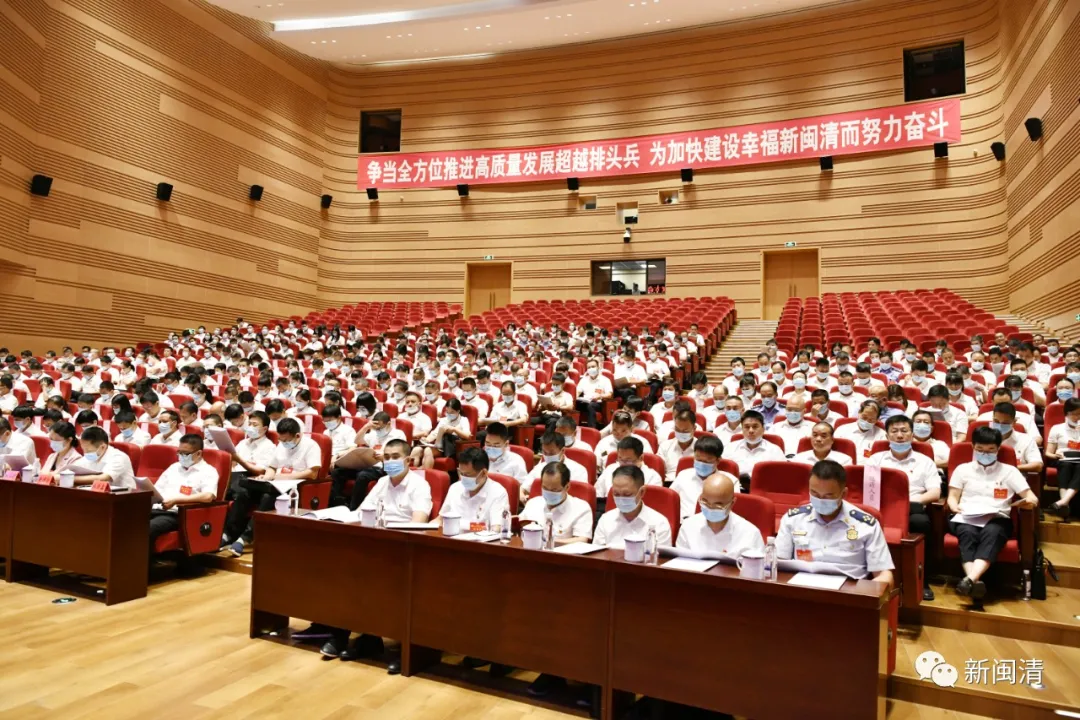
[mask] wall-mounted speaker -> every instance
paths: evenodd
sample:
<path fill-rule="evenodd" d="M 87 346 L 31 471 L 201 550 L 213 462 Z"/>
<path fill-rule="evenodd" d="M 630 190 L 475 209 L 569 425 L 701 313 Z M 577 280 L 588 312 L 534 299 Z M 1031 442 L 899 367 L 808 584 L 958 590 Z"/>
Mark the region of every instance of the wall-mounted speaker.
<path fill-rule="evenodd" d="M 464 198 L 469 196 L 469 184 L 458 184 L 456 187 L 459 197 Z"/>
<path fill-rule="evenodd" d="M 264 190 L 263 186 L 259 185 L 251 185 L 249 192 L 249 198 L 254 201 L 260 201 L 262 198 Z"/>
<path fill-rule="evenodd" d="M 991 149 L 995 158 L 999 161 L 1004 161 L 1006 157 L 1006 145 L 1002 142 L 996 142 L 991 144 Z"/>
<path fill-rule="evenodd" d="M 167 202 L 171 200 L 173 189 L 173 185 L 163 182 L 157 184 L 156 191 L 156 198 L 161 201 Z"/>
<path fill-rule="evenodd" d="M 367 188 L 366 193 L 369 200 L 376 201 L 379 199 L 378 191 L 377 188 Z"/>
<path fill-rule="evenodd" d="M 683 183 L 689 183 L 693 182 L 693 178 L 694 172 L 692 168 L 685 168 L 681 170 L 681 179 Z"/>
<path fill-rule="evenodd" d="M 320 204 L 322 209 L 326 209 L 330 208 L 333 200 L 332 196 L 328 194 L 323 194 L 321 198 Z"/>
<path fill-rule="evenodd" d="M 824 156 L 819 158 L 819 162 L 821 171 L 832 171 L 834 166 L 832 156 Z"/>
<path fill-rule="evenodd" d="M 37 174 L 32 177 L 31 181 L 30 190 L 32 194 L 40 196 L 48 196 L 50 193 L 53 180 L 52 178 L 44 175 Z"/>
<path fill-rule="evenodd" d="M 934 152 L 935 158 L 939 159 L 948 157 L 948 143 L 944 142 L 934 143 Z"/>
<path fill-rule="evenodd" d="M 1037 141 L 1043 137 L 1043 124 L 1040 118 L 1028 118 L 1024 123 L 1029 136 L 1032 141 Z"/>
<path fill-rule="evenodd" d="M 579 179 L 575 177 L 567 178 L 567 186 L 569 191 L 579 191 Z"/>

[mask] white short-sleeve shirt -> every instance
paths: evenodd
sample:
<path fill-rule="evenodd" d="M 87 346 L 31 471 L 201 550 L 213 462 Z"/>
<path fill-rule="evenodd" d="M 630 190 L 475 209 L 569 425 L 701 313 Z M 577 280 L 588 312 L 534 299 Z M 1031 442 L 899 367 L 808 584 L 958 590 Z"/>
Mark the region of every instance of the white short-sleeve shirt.
<path fill-rule="evenodd" d="M 586 501 L 568 494 L 565 501 L 550 510 L 554 529 L 554 536 L 558 539 L 580 537 L 593 538 L 593 509 Z M 544 498 L 542 496 L 531 498 L 525 505 L 520 516 L 522 524 L 534 522 L 544 527 L 549 510 Z"/>
<path fill-rule="evenodd" d="M 185 497 L 206 493 L 217 494 L 219 478 L 217 470 L 205 462 L 201 461 L 186 469 L 178 462 L 172 464 L 164 471 L 155 484 L 157 490 L 164 500 L 181 499 Z M 169 509 L 175 513 L 178 509 L 174 506 Z"/>
<path fill-rule="evenodd" d="M 110 478 L 110 485 L 126 487 L 130 489 L 135 489 L 134 475 L 130 459 L 126 453 L 110 445 L 102 456 L 95 462 L 91 463 L 84 458 L 77 463 L 81 466 L 99 474 L 107 474 Z"/>
<path fill-rule="evenodd" d="M 696 552 L 722 553 L 735 558 L 740 557 L 745 551 L 754 550 L 763 551 L 765 546 L 761 533 L 754 524 L 732 512 L 729 516 L 724 528 L 717 533 L 708 524 L 702 513 L 694 514 L 684 520 L 681 524 L 676 546 Z"/>
<path fill-rule="evenodd" d="M 639 514 L 633 521 L 627 521 L 625 516 L 617 508 L 606 512 L 601 517 L 597 525 L 593 543 L 617 549 L 623 549 L 626 537 L 639 536 L 645 538 L 650 527 L 655 528 L 658 546 L 672 546 L 672 529 L 667 519 L 662 514 L 644 504 Z"/>
<path fill-rule="evenodd" d="M 462 530 L 477 529 L 491 530 L 502 524 L 503 511 L 509 507 L 509 499 L 505 488 L 499 483 L 488 479 L 474 495 L 467 494 L 460 482 L 453 483 L 450 487 L 445 501 L 439 513 L 442 518 L 452 513 L 460 515 Z"/>
<path fill-rule="evenodd" d="M 321 468 L 322 460 L 320 447 L 315 441 L 308 437 L 301 437 L 296 446 L 291 449 L 280 442 L 277 446 L 269 467 L 282 472 L 302 472 L 314 468 Z"/>
<path fill-rule="evenodd" d="M 956 488 L 962 490 L 959 504 L 960 514 L 954 515 L 953 522 L 980 525 L 986 523 L 978 518 L 993 515 L 1003 518 L 1009 518 L 1011 514 L 1011 504 L 1015 495 L 1021 494 L 1029 490 L 1029 485 L 1020 472 L 1013 466 L 997 462 L 987 468 L 974 461 L 956 467 L 949 481 L 950 489 Z"/>
<path fill-rule="evenodd" d="M 412 522 L 413 512 L 423 512 L 430 515 L 433 505 L 430 485 L 424 477 L 416 472 L 410 472 L 395 486 L 387 475 L 380 478 L 373 489 L 369 492 L 361 506 L 361 509 L 377 509 L 379 502 L 383 503 L 384 519 L 388 522 Z"/>

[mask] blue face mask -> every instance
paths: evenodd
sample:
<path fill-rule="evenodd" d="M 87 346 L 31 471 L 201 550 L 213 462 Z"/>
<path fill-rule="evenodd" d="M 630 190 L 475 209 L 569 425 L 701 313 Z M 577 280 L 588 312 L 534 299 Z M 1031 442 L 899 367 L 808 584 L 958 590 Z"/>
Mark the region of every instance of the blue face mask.
<path fill-rule="evenodd" d="M 97 462 L 99 458 L 99 453 L 95 452 L 84 453 L 84 457 L 88 462 L 93 463 Z"/>
<path fill-rule="evenodd" d="M 1021 399 L 1022 393 L 1021 391 L 1011 391 L 1011 397 L 1013 402 L 1017 402 Z"/>
<path fill-rule="evenodd" d="M 1066 377 L 1074 383 L 1080 383 L 1080 373 L 1069 373 Z"/>
<path fill-rule="evenodd" d="M 675 400 L 675 392 L 670 390 L 666 390 L 662 392 L 662 396 L 665 402 L 669 402 Z"/>
<path fill-rule="evenodd" d="M 912 442 L 900 442 L 890 441 L 890 449 L 897 454 L 904 454 L 911 451 L 912 447 Z"/>
<path fill-rule="evenodd" d="M 489 458 L 494 460 L 499 458 L 503 455 L 504 449 L 500 447 L 485 446 L 485 451 Z"/>
<path fill-rule="evenodd" d="M 712 508 L 708 507 L 703 504 L 700 504 L 700 508 L 703 515 L 708 522 L 723 522 L 728 518 L 729 512 L 727 508 Z"/>
<path fill-rule="evenodd" d="M 761 402 L 762 402 L 763 407 L 771 409 L 776 405 L 776 398 L 772 397 L 767 398 L 762 398 Z"/>
<path fill-rule="evenodd" d="M 298 441 L 282 441 L 281 444 L 284 448 L 291 450 L 296 448 L 298 445 Z"/>
<path fill-rule="evenodd" d="M 475 491 L 478 485 L 478 480 L 476 476 L 468 476 L 459 473 L 459 481 L 466 492 L 471 492 Z"/>
<path fill-rule="evenodd" d="M 554 507 L 562 503 L 565 497 L 563 493 L 546 490 L 542 490 L 542 496 L 547 506 Z"/>
<path fill-rule="evenodd" d="M 828 516 L 837 512 L 840 506 L 840 499 L 827 499 L 810 496 L 810 502 L 813 508 L 819 515 Z"/>
<path fill-rule="evenodd" d="M 1063 403 L 1068 400 L 1072 398 L 1074 394 L 1073 390 L 1058 390 L 1057 393 L 1057 397 L 1059 401 Z"/>
<path fill-rule="evenodd" d="M 729 423 L 734 423 L 738 422 L 741 418 L 741 412 L 737 410 L 725 410 L 725 417 Z"/>
<path fill-rule="evenodd" d="M 869 432 L 873 426 L 871 423 L 860 418 L 857 422 L 859 429 L 864 432 Z"/>
<path fill-rule="evenodd" d="M 634 511 L 638 506 L 638 500 L 636 496 L 614 496 L 614 501 L 617 508 L 622 514 L 628 514 Z"/>
<path fill-rule="evenodd" d="M 999 431 L 1002 435 L 1006 435 L 1011 432 L 1013 428 L 1013 424 L 1004 423 L 1000 423 L 993 421 L 990 423 L 990 427 Z"/>
<path fill-rule="evenodd" d="M 989 466 L 997 462 L 997 453 L 985 453 L 975 452 L 974 455 L 976 461 L 983 466 Z"/>
<path fill-rule="evenodd" d="M 404 460 L 398 459 L 389 459 L 384 461 L 383 466 L 384 471 L 391 477 L 395 477 L 405 471 L 405 464 Z"/>
<path fill-rule="evenodd" d="M 704 478 L 708 477 L 717 471 L 714 463 L 711 463 L 699 461 L 694 461 L 694 469 L 697 476 Z"/>
<path fill-rule="evenodd" d="M 793 424 L 797 424 L 802 421 L 803 415 L 801 411 L 795 410 L 791 410 L 786 412 L 786 417 L 789 422 Z"/>
<path fill-rule="evenodd" d="M 800 377 L 793 380 L 793 384 L 796 389 L 804 389 L 807 383 L 805 379 Z"/>

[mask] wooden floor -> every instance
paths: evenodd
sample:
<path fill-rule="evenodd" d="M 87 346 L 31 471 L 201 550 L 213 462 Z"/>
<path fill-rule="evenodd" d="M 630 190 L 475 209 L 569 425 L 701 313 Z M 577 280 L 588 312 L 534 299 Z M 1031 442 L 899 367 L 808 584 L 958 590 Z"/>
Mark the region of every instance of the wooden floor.
<path fill-rule="evenodd" d="M 0 718 L 132 719 L 273 718 L 396 720 L 484 719 L 505 720 L 586 717 L 567 697 L 562 705 L 534 701 L 523 690 L 534 674 L 522 672 L 496 682 L 486 673 L 445 665 L 434 674 L 411 678 L 388 676 L 381 664 L 322 660 L 314 650 L 247 638 L 250 579 L 246 574 L 212 571 L 200 578 L 172 580 L 152 585 L 148 598 L 112 607 L 85 598 L 66 605 L 51 602 L 64 593 L 25 585 L 0 583 L 0 634 L 4 638 L 0 661 Z M 931 628 L 920 638 L 903 638 L 897 673 L 911 674 L 911 662 L 921 646 L 934 647 L 961 664 L 960 656 L 977 652 L 1020 653 L 1013 640 L 999 648 L 968 647 L 944 630 Z M 1054 687 L 1054 697 L 1080 694 L 1076 674 L 1064 666 L 1080 667 L 1080 660 L 1069 647 L 1056 656 L 1041 648 L 1022 648 L 1024 654 L 1044 653 L 1048 662 L 1047 683 Z M 890 699 L 890 720 L 967 720 L 975 715 Z M 1058 688 L 1058 681 L 1070 683 L 1071 691 Z"/>

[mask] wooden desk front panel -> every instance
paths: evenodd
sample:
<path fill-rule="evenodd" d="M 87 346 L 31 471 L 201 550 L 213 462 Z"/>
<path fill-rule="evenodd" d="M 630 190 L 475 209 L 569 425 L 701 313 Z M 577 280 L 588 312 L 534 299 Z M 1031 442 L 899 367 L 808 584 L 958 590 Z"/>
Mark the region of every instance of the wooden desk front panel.
<path fill-rule="evenodd" d="M 401 534 L 302 518 L 284 517 L 268 513 L 257 513 L 255 529 L 258 545 L 252 579 L 252 603 L 261 611 L 313 621 L 396 639 L 404 639 L 408 597 L 409 545 Z"/>
<path fill-rule="evenodd" d="M 9 481 L 0 481 L 0 558 L 10 558 L 12 533 L 12 521 L 13 501 L 16 483 Z"/>
<path fill-rule="evenodd" d="M 605 676 L 611 578 L 601 563 L 507 547 L 476 547 L 465 541 L 443 540 L 437 543 L 420 542 L 413 546 L 413 568 L 411 641 L 415 644 L 475 656 L 523 668 L 560 675 L 578 681 L 601 684 Z"/>

